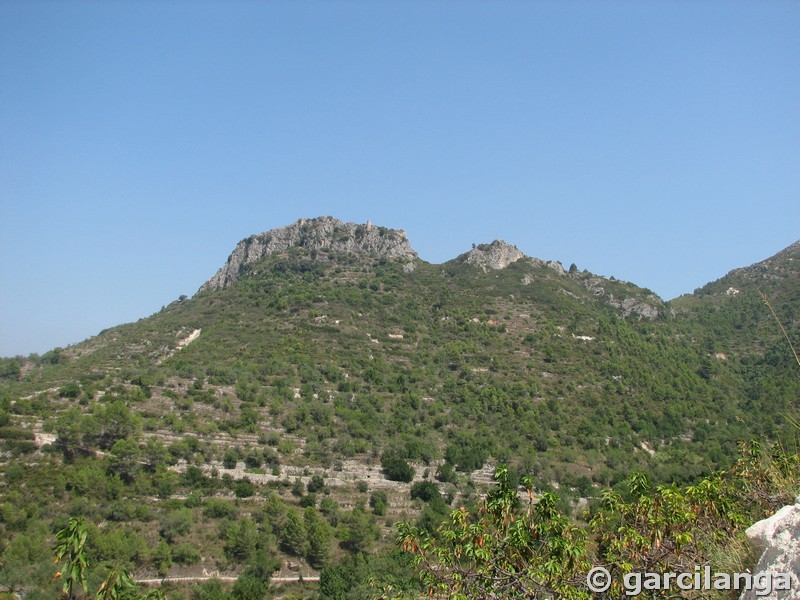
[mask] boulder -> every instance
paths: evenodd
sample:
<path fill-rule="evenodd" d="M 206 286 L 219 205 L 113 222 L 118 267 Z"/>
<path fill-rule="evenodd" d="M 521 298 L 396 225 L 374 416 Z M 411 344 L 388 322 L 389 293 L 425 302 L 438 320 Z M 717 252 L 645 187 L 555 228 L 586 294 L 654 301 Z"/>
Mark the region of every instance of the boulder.
<path fill-rule="evenodd" d="M 768 577 L 774 582 L 778 573 L 790 578 L 789 590 L 771 590 L 768 594 L 763 590 L 754 589 L 745 591 L 740 595 L 740 600 L 754 600 L 761 598 L 776 600 L 800 599 L 800 497 L 794 505 L 785 506 L 770 517 L 756 523 L 746 530 L 746 535 L 761 555 L 753 575 L 754 582 L 758 577 L 762 582 Z"/>

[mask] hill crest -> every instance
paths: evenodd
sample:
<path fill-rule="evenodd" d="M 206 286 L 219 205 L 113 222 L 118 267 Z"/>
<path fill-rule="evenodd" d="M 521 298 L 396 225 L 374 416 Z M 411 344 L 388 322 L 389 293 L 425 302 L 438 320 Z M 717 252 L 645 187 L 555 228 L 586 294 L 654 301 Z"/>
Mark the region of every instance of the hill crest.
<path fill-rule="evenodd" d="M 408 241 L 404 231 L 375 226 L 369 220 L 366 224 L 346 223 L 329 216 L 307 219 L 300 219 L 294 223 L 251 236 L 239 242 L 221 269 L 199 288 L 198 292 L 220 289 L 230 286 L 239 279 L 244 268 L 272 254 L 283 252 L 295 247 L 301 247 L 311 251 L 325 250 L 340 253 L 414 261 L 418 256 Z"/>

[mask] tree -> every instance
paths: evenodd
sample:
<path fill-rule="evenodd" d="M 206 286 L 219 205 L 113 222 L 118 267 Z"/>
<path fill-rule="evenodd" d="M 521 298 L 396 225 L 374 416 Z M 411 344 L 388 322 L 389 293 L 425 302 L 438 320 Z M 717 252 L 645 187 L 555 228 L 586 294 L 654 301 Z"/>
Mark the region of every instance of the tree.
<path fill-rule="evenodd" d="M 152 471 L 156 469 L 160 466 L 165 466 L 174 462 L 171 459 L 169 451 L 161 440 L 154 437 L 146 439 L 148 440 L 141 450 L 142 460 L 147 463 L 148 469 Z"/>
<path fill-rule="evenodd" d="M 123 401 L 118 399 L 100 408 L 92 415 L 93 425 L 90 435 L 88 431 L 86 436 L 90 441 L 95 441 L 101 449 L 109 449 L 119 440 L 135 437 L 139 430 L 140 420 L 138 416 L 133 414 Z"/>
<path fill-rule="evenodd" d="M 322 597 L 327 600 L 345 600 L 347 592 L 352 588 L 354 576 L 353 569 L 343 563 L 338 565 L 324 568 L 321 572 L 319 586 Z"/>
<path fill-rule="evenodd" d="M 244 518 L 236 522 L 231 524 L 227 530 L 225 549 L 226 554 L 236 561 L 242 562 L 248 559 L 256 548 L 257 539 L 258 535 L 255 523 L 250 518 Z"/>
<path fill-rule="evenodd" d="M 333 536 L 333 529 L 327 522 L 322 519 L 313 507 L 309 507 L 305 509 L 304 516 L 306 535 L 308 547 L 306 555 L 310 564 L 316 568 L 320 568 L 326 565 L 330 556 L 330 549 Z"/>
<path fill-rule="evenodd" d="M 319 492 L 323 490 L 325 486 L 324 479 L 322 476 L 314 474 L 311 478 L 307 486 L 307 491 L 310 493 L 315 493 Z"/>
<path fill-rule="evenodd" d="M 320 503 L 319 510 L 326 518 L 329 523 L 335 528 L 338 524 L 340 516 L 338 503 L 333 499 L 329 497 L 323 497 Z"/>
<path fill-rule="evenodd" d="M 612 594 L 621 593 L 620 582 L 625 574 L 632 572 L 691 572 L 696 565 L 710 565 L 713 571 L 726 571 L 725 565 L 715 564 L 724 552 L 718 552 L 738 536 L 744 527 L 774 512 L 779 507 L 794 500 L 797 482 L 800 478 L 800 457 L 777 450 L 770 456 L 758 442 L 741 444 L 741 455 L 736 465 L 726 471 L 714 473 L 689 486 L 681 487 L 675 484 L 653 486 L 644 473 L 634 473 L 626 480 L 627 494 L 608 489 L 602 496 L 602 503 L 589 522 L 595 533 L 601 559 L 612 575 Z"/>
<path fill-rule="evenodd" d="M 171 546 L 165 540 L 161 540 L 153 551 L 153 562 L 155 565 L 160 576 L 167 576 L 172 565 L 173 561 Z"/>
<path fill-rule="evenodd" d="M 243 479 L 236 482 L 234 486 L 234 493 L 237 498 L 245 498 L 252 497 L 255 493 L 255 488 L 254 484 L 247 479 Z"/>
<path fill-rule="evenodd" d="M 114 565 L 113 567 L 108 567 L 109 571 L 107 576 L 100 586 L 94 600 L 167 600 L 164 592 L 160 589 L 150 590 L 143 595 L 138 593 L 138 587 L 135 581 L 131 575 L 127 570 Z"/>
<path fill-rule="evenodd" d="M 434 483 L 430 481 L 420 481 L 413 484 L 410 491 L 410 495 L 412 499 L 422 499 L 425 503 L 435 499 L 441 499 L 441 495 L 438 486 Z"/>
<path fill-rule="evenodd" d="M 379 536 L 379 531 L 369 514 L 364 511 L 360 506 L 356 506 L 346 518 L 340 536 L 343 546 L 354 553 L 364 553 L 368 552 L 372 544 Z"/>
<path fill-rule="evenodd" d="M 296 509 L 292 508 L 287 511 L 286 522 L 280 531 L 279 538 L 281 547 L 287 552 L 296 556 L 304 556 L 306 553 L 307 545 L 306 530 L 304 520 Z"/>
<path fill-rule="evenodd" d="M 115 567 L 110 569 L 105 579 L 99 588 L 95 600 L 121 600 L 124 598 L 130 598 L 131 593 L 136 590 L 136 583 L 127 570 Z"/>
<path fill-rule="evenodd" d="M 140 451 L 137 442 L 131 439 L 121 439 L 116 441 L 110 451 L 109 466 L 109 471 L 114 474 L 118 475 L 121 479 L 127 483 L 131 483 L 140 467 L 139 463 Z"/>
<path fill-rule="evenodd" d="M 20 378 L 22 363 L 18 357 L 12 358 L 0 358 L 0 379 L 17 380 Z"/>
<path fill-rule="evenodd" d="M 88 593 L 86 574 L 89 568 L 85 548 L 88 536 L 87 526 L 82 517 L 72 517 L 65 528 L 56 533 L 56 543 L 53 549 L 56 564 L 64 560 L 64 567 L 55 575 L 55 579 L 63 579 L 62 592 L 70 599 L 76 598 L 76 587 L 82 586 L 84 593 Z M 126 569 L 115 565 L 106 567 L 109 573 L 99 587 L 95 600 L 165 600 L 165 594 L 160 590 L 153 590 L 141 595 L 133 578 Z"/>
<path fill-rule="evenodd" d="M 84 423 L 84 417 L 78 408 L 72 408 L 61 413 L 56 420 L 55 429 L 57 436 L 55 445 L 62 451 L 66 460 L 70 460 L 74 458 L 82 447 L 85 430 Z"/>
<path fill-rule="evenodd" d="M 80 394 L 81 390 L 79 385 L 74 382 L 70 382 L 61 387 L 58 391 L 60 397 L 65 398 L 73 399 L 77 398 Z"/>
<path fill-rule="evenodd" d="M 268 597 L 270 580 L 273 573 L 279 569 L 280 565 L 276 559 L 263 550 L 258 550 L 248 564 L 246 568 L 238 578 L 233 587 L 231 595 L 234 600 L 261 600 Z"/>
<path fill-rule="evenodd" d="M 438 481 L 442 482 L 457 483 L 457 476 L 455 470 L 451 464 L 447 462 L 443 462 L 437 469 L 435 476 Z"/>

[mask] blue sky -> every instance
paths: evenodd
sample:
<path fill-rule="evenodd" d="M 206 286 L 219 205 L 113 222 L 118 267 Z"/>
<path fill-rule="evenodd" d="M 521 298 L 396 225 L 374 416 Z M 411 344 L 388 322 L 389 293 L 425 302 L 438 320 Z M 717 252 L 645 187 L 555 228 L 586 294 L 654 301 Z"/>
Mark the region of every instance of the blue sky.
<path fill-rule="evenodd" d="M 191 294 L 222 265 L 238 239 L 306 217 L 323 215 L 405 229 L 423 260 L 442 263 L 477 243 L 505 238 L 527 254 L 635 282 L 670 300 L 732 270 L 766 258 L 800 237 L 800 2 L 355 2 L 57 2 L 4 0 L 0 10 L 0 355 L 28 354 L 75 343 L 110 326 L 148 316 L 182 294 Z"/>

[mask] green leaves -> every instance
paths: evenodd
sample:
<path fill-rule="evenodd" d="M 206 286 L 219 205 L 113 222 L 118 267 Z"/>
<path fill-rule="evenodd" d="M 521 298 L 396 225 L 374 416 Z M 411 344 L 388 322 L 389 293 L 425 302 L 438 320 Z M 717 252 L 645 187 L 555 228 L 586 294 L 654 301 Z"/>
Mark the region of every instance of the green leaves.
<path fill-rule="evenodd" d="M 436 536 L 407 524 L 398 524 L 398 542 L 404 551 L 412 555 L 419 574 L 431 594 L 440 594 L 449 598 L 497 597 L 510 598 L 531 598 L 541 594 L 554 594 L 569 598 L 589 598 L 579 581 L 579 575 L 587 566 L 584 533 L 571 524 L 556 508 L 555 498 L 548 493 L 534 499 L 533 489 L 527 489 L 530 500 L 527 506 L 521 506 L 516 486 L 511 485 L 507 468 L 499 467 L 495 475 L 496 485 L 490 492 L 480 509 L 472 513 L 463 507 L 452 512 L 449 519 L 440 526 Z"/>
<path fill-rule="evenodd" d="M 88 534 L 84 520 L 79 517 L 74 517 L 69 520 L 67 527 L 59 531 L 56 535 L 56 543 L 54 550 L 55 558 L 54 562 L 58 563 L 65 560 L 62 570 L 55 577 L 63 579 L 62 590 L 69 598 L 73 598 L 76 585 L 81 587 L 85 592 L 89 591 L 86 579 L 86 573 L 88 566 L 84 548 Z"/>
<path fill-rule="evenodd" d="M 100 586 L 94 600 L 123 600 L 132 599 L 133 595 L 137 588 L 135 581 L 127 570 L 112 566 L 106 578 Z"/>
<path fill-rule="evenodd" d="M 53 549 L 56 564 L 64 560 L 63 568 L 57 573 L 53 579 L 63 579 L 62 592 L 71 600 L 76 597 L 76 587 L 82 587 L 84 594 L 89 593 L 86 575 L 89 566 L 85 551 L 88 534 L 86 523 L 82 517 L 72 517 L 66 527 L 56 533 L 56 543 Z M 111 564 L 106 577 L 99 587 L 94 600 L 164 600 L 164 593 L 160 590 L 152 590 L 143 595 L 139 593 L 137 584 L 127 569 Z"/>

